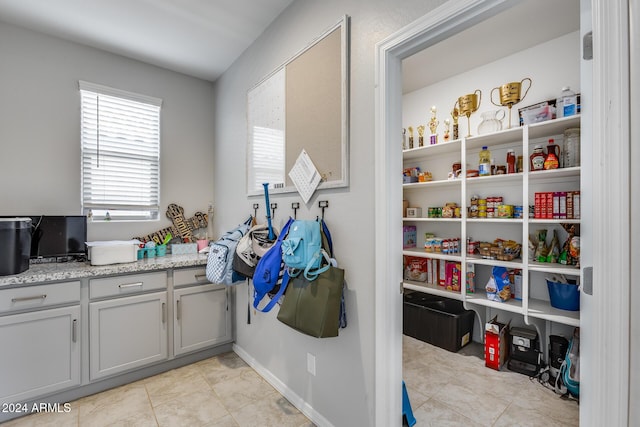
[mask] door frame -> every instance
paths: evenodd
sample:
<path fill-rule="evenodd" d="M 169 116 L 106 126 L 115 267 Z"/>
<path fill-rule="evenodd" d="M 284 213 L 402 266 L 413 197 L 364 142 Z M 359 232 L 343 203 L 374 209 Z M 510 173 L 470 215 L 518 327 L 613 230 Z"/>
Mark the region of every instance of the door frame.
<path fill-rule="evenodd" d="M 628 88 L 629 76 L 628 31 L 628 0 L 591 0 L 592 11 L 594 55 L 593 66 L 593 109 L 591 158 L 597 159 L 590 168 L 593 175 L 593 192 L 590 205 L 592 223 L 585 226 L 593 230 L 592 242 L 593 296 L 582 295 L 584 310 L 581 317 L 589 319 L 588 328 L 581 331 L 581 348 L 589 357 L 583 360 L 580 417 L 584 425 L 627 425 L 629 405 L 629 351 L 630 233 L 629 200 L 629 103 Z M 400 425 L 402 410 L 401 385 L 402 377 L 402 284 L 401 245 L 402 157 L 398 142 L 402 127 L 402 60 L 515 4 L 518 0 L 460 0 L 445 3 L 377 44 L 375 55 L 375 230 L 375 364 L 374 413 L 376 426 Z M 619 141 L 619 144 L 606 144 L 607 141 Z M 610 245 L 611 240 L 620 244 Z"/>

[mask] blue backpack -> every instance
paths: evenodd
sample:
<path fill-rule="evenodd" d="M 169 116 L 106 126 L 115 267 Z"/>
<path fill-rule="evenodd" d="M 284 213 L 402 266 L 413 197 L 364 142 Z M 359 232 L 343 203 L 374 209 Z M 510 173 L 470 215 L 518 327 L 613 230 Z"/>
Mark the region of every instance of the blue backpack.
<path fill-rule="evenodd" d="M 285 291 L 289 280 L 289 275 L 284 266 L 281 248 L 284 236 L 286 236 L 294 220 L 290 217 L 288 221 L 284 226 L 276 242 L 259 260 L 257 264 L 253 275 L 254 295 L 253 307 L 263 312 L 268 312 L 273 308 Z M 279 284 L 279 288 L 268 304 L 262 309 L 258 308 L 259 304 L 265 296 L 273 291 Z"/>
<path fill-rule="evenodd" d="M 233 261 L 234 255 L 238 242 L 249 230 L 252 219 L 250 216 L 247 221 L 234 229 L 226 233 L 218 240 L 210 244 L 209 252 L 206 269 L 206 277 L 212 283 L 231 285 L 236 282 L 244 280 L 244 278 L 233 271 Z"/>
<path fill-rule="evenodd" d="M 304 276 L 307 280 L 312 281 L 320 274 L 329 269 L 329 257 L 322 247 L 321 222 L 312 220 L 295 220 L 291 226 L 287 237 L 282 243 L 282 252 L 283 260 L 291 277 L 297 277 L 302 271 Z M 327 261 L 323 267 L 323 260 Z"/>

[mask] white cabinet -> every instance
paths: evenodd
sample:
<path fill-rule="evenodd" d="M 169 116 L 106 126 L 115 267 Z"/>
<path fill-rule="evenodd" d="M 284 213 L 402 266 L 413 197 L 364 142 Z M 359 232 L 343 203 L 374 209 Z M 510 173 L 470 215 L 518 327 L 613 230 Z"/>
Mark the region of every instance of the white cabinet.
<path fill-rule="evenodd" d="M 11 313 L 0 317 L 0 403 L 5 404 L 24 402 L 35 397 L 66 389 L 80 384 L 80 282 L 70 282 L 56 285 L 36 286 L 4 290 L 0 292 L 0 314 Z M 78 301 L 78 304 L 65 307 L 48 308 L 49 305 L 58 305 L 61 301 L 68 302 Z"/>
<path fill-rule="evenodd" d="M 478 308 L 483 307 L 523 316 L 525 323 L 545 326 L 546 320 L 568 326 L 579 326 L 579 311 L 558 310 L 550 305 L 545 276 L 560 274 L 578 280 L 580 275 L 579 268 L 555 263 L 542 263 L 531 260 L 528 239 L 540 229 L 548 230 L 547 244 L 555 231 L 561 245 L 568 235 L 561 224 L 579 224 L 580 219 L 529 219 L 529 206 L 534 205 L 535 193 L 580 191 L 580 167 L 562 168 L 554 170 L 530 172 L 527 161 L 535 145 L 545 145 L 550 138 L 561 144 L 564 130 L 580 126 L 580 116 L 573 116 L 444 143 L 406 150 L 403 154 L 405 168 L 416 167 L 432 172 L 433 181 L 403 184 L 404 196 L 410 207 L 421 207 L 422 218 L 403 218 L 404 226 L 415 226 L 417 230 L 417 248 L 402 250 L 405 255 L 459 263 L 462 270 L 460 290 L 448 290 L 439 283 L 404 280 L 405 288 L 462 300 Z M 484 288 L 494 265 L 522 271 L 522 298 L 497 303 L 488 299 Z M 507 150 L 512 149 L 523 158 L 523 171 L 518 173 L 480 177 L 467 177 L 467 170 L 477 169 L 479 153 L 483 146 L 487 146 L 497 164 L 505 164 Z M 487 259 L 477 254 L 467 253 L 467 240 L 493 241 L 497 238 L 516 241 L 522 245 L 521 256 L 512 260 Z M 504 204 L 523 206 L 523 218 L 475 218 L 468 214 L 472 196 L 481 198 L 502 197 Z M 432 233 L 444 239 L 460 238 L 460 253 L 426 253 L 423 247 L 425 233 Z M 456 203 L 460 208 L 460 218 L 429 218 L 429 208 L 443 206 L 448 203 Z M 475 293 L 465 291 L 465 279 L 472 268 L 475 272 Z M 455 162 L 461 162 L 462 172 L 458 179 L 450 179 L 448 173 Z"/>
<path fill-rule="evenodd" d="M 174 354 L 178 355 L 229 341 L 231 340 L 231 318 L 227 298 L 227 290 L 224 285 L 214 284 L 192 286 L 174 290 Z"/>
<path fill-rule="evenodd" d="M 90 344 L 89 348 L 90 380 L 95 380 L 164 360 L 168 358 L 168 321 L 167 292 L 166 291 L 134 295 L 92 302 L 89 303 Z M 166 272 L 161 273 L 121 276 L 112 278 L 90 280 L 90 295 L 104 294 L 97 290 L 105 287 L 111 289 L 113 293 L 148 287 L 152 289 L 166 288 Z"/>
<path fill-rule="evenodd" d="M 177 269 L 173 272 L 174 283 L 173 300 L 173 332 L 174 352 L 175 356 L 232 341 L 231 315 L 228 299 L 228 287 L 220 284 L 212 284 L 207 280 L 204 267 Z"/>

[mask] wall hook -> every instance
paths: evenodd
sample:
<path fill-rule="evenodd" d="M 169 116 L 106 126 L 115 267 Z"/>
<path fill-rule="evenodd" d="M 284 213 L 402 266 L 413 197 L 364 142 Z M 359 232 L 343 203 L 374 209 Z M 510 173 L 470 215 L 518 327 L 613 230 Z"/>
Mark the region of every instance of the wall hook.
<path fill-rule="evenodd" d="M 253 205 L 254 213 L 254 219 L 257 218 L 257 211 L 259 207 L 259 204 L 258 203 L 254 203 Z"/>
<path fill-rule="evenodd" d="M 270 204 L 271 212 L 271 218 L 273 219 L 275 215 L 275 211 L 277 208 L 277 202 L 276 204 L 275 202 Z"/>
<path fill-rule="evenodd" d="M 292 210 L 293 208 L 294 214 L 294 219 L 297 219 L 297 210 L 299 209 L 300 205 L 298 202 L 293 202 L 291 205 Z"/>
<path fill-rule="evenodd" d="M 324 220 L 324 214 L 325 208 L 328 208 L 329 206 L 329 201 L 327 200 L 323 200 L 325 201 L 319 201 L 318 205 L 322 210 L 321 218 Z"/>

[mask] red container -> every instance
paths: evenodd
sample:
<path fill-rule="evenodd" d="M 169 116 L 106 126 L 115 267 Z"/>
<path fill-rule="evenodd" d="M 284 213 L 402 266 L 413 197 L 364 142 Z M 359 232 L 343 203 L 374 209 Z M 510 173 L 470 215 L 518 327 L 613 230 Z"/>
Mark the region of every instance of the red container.
<path fill-rule="evenodd" d="M 485 325 L 485 366 L 496 370 L 500 370 L 501 366 L 505 363 L 509 355 L 509 324 L 499 323 L 496 316 Z"/>

